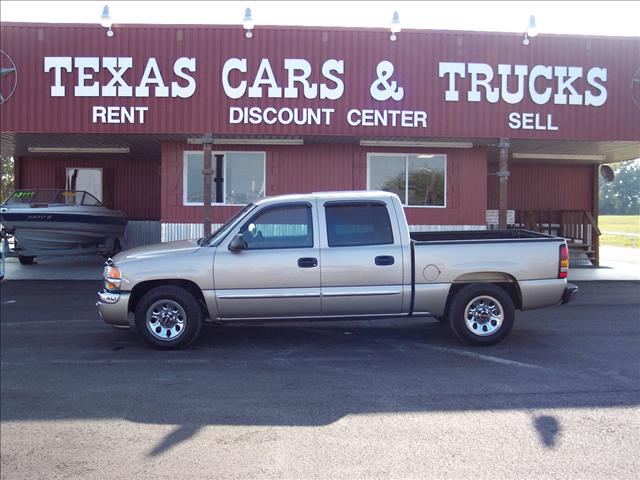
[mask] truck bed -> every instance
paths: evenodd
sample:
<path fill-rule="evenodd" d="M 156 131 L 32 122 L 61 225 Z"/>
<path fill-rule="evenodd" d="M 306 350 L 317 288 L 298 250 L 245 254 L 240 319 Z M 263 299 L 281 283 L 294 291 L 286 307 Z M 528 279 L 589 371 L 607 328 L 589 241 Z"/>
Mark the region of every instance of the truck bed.
<path fill-rule="evenodd" d="M 501 241 L 517 240 L 530 241 L 534 240 L 538 241 L 543 239 L 555 241 L 562 239 L 551 236 L 536 232 L 520 229 L 508 229 L 506 230 L 484 230 L 462 231 L 443 231 L 421 232 L 411 232 L 410 237 L 413 242 L 417 244 L 436 242 L 474 242 Z"/>

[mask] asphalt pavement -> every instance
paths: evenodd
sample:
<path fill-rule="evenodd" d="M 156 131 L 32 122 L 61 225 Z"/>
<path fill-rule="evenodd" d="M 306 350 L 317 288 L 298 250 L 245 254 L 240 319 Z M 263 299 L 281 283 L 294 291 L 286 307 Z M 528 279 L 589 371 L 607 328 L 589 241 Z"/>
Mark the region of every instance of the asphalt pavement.
<path fill-rule="evenodd" d="M 512 334 L 498 346 L 484 348 L 463 346 L 442 326 L 428 318 L 346 322 L 242 324 L 206 327 L 198 340 L 185 351 L 160 352 L 149 349 L 132 332 L 112 329 L 99 320 L 94 305 L 99 281 L 8 281 L 1 288 L 0 356 L 1 380 L 0 477 L 4 479 L 102 478 L 321 479 L 527 478 L 637 479 L 640 469 L 640 282 L 582 282 L 576 303 L 519 313 Z"/>

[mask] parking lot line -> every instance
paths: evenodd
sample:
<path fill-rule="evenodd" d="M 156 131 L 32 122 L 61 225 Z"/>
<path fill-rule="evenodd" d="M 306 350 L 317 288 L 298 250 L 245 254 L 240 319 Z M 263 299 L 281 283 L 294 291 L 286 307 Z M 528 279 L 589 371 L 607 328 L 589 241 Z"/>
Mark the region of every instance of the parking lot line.
<path fill-rule="evenodd" d="M 488 355 L 457 349 L 437 346 L 429 345 L 424 345 L 425 348 L 469 357 L 487 361 L 505 365 L 514 366 L 525 368 L 543 370 L 552 370 L 548 368 L 538 365 L 516 361 Z"/>

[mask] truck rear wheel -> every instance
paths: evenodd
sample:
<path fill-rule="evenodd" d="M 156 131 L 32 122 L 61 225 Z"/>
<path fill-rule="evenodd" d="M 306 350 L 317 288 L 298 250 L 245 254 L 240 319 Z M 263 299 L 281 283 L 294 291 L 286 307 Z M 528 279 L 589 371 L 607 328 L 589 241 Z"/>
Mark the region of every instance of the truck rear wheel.
<path fill-rule="evenodd" d="M 513 327 L 515 315 L 513 302 L 508 293 L 496 285 L 488 284 L 471 284 L 464 287 L 456 294 L 452 301 L 450 311 L 450 324 L 453 331 L 461 340 L 472 345 L 493 345 L 504 339 L 509 333 Z"/>
<path fill-rule="evenodd" d="M 153 348 L 166 350 L 183 348 L 192 342 L 200 333 L 202 326 L 202 311 L 197 301 L 191 293 L 185 289 L 177 286 L 168 285 L 154 288 L 144 295 L 135 309 L 135 320 L 137 332 L 141 339 Z"/>

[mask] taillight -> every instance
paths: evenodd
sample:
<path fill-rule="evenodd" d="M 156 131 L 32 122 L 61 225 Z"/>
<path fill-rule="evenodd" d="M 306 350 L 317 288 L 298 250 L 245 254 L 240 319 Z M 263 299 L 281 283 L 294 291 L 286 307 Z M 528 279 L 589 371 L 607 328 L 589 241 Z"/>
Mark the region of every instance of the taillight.
<path fill-rule="evenodd" d="M 562 279 L 568 277 L 569 263 L 569 252 L 566 243 L 561 245 L 560 244 L 559 253 L 559 265 L 558 278 Z"/>

